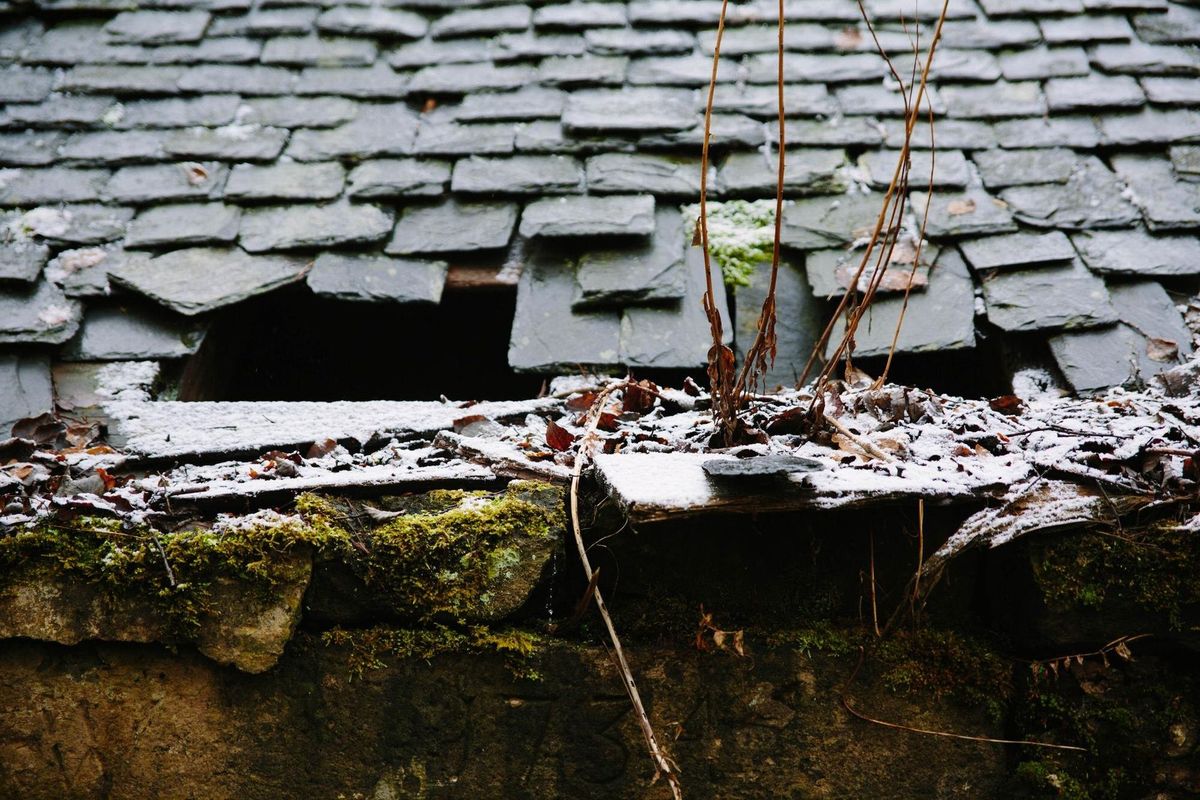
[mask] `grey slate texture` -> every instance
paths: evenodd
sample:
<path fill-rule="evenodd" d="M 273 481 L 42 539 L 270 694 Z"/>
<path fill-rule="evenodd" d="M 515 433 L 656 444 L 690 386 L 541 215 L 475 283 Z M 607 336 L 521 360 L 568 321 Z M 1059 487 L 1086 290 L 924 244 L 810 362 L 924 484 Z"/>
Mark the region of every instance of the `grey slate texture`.
<path fill-rule="evenodd" d="M 111 312 L 131 292 L 188 315 L 222 307 L 288 283 L 339 301 L 436 303 L 455 259 L 522 268 L 510 358 L 523 371 L 642 365 L 700 366 L 693 340 L 706 339 L 686 264 L 698 255 L 679 207 L 698 200 L 704 104 L 720 0 L 475 0 L 354 3 L 227 0 L 73 0 L 0 5 L 0 370 L 16 347 L 61 345 L 82 321 L 82 338 L 109 330 L 111 343 L 86 350 L 99 358 L 152 352 L 136 326 L 115 324 Z M 1137 343 L 1122 305 L 1128 279 L 1148 298 L 1159 281 L 1200 273 L 1200 11 L 1175 0 L 982 0 L 951 6 L 928 95 L 937 117 L 933 158 L 927 121 L 914 130 L 908 228 L 921 227 L 930 163 L 936 164 L 924 255 L 939 266 L 920 265 L 900 344 L 909 353 L 973 347 L 977 284 L 992 327 L 1101 353 Z M 873 227 L 903 139 L 903 103 L 853 3 L 789 2 L 785 78 L 787 167 L 780 363 L 770 379 L 787 382 L 830 313 L 840 260 Z M 714 106 L 710 199 L 772 200 L 777 142 L 773 4 L 731 3 Z M 892 0 L 867 2 L 877 33 L 903 73 L 912 63 L 904 27 L 937 11 Z M 884 294 L 859 338 L 858 354 L 884 352 L 900 300 Z M 763 289 L 760 269 L 735 296 L 737 348 L 749 346 Z M 0 421 L 18 405 L 37 406 L 0 390 Z"/>

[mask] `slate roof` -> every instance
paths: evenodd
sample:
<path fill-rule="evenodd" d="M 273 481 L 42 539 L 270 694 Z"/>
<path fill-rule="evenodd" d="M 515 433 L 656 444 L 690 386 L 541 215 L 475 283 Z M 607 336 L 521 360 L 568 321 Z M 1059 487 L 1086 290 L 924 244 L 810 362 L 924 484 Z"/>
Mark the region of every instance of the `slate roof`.
<path fill-rule="evenodd" d="M 193 0 L 6 0 L 0 11 L 0 423 L 46 405 L 50 359 L 176 358 L 194 350 L 206 313 L 291 283 L 343 301 L 437 303 L 450 263 L 472 258 L 521 268 L 509 364 L 526 372 L 626 366 L 695 367 L 703 361 L 707 328 L 697 302 L 703 276 L 679 207 L 697 200 L 703 102 L 719 0 L 508 2 L 501 0 Z M 1176 305 L 1158 281 L 1177 291 L 1200 269 L 1200 6 L 1159 0 L 955 0 L 933 70 L 937 152 L 926 255 L 899 347 L 913 353 L 976 347 L 979 336 L 1020 332 L 1046 343 L 1069 381 L 1081 391 L 1143 377 L 1172 360 L 1151 339 L 1170 339 L 1183 354 L 1192 347 Z M 789 382 L 833 308 L 825 299 L 845 286 L 849 248 L 874 219 L 903 137 L 903 104 L 851 0 L 789 0 L 786 66 L 789 152 L 780 356 L 773 378 Z M 731 3 L 714 123 L 713 199 L 765 199 L 773 196 L 774 1 Z M 880 37 L 904 75 L 912 60 L 904 17 L 932 20 L 941 4 L 867 0 Z M 747 346 L 764 289 L 761 272 L 732 297 L 738 348 Z M 860 354 L 886 351 L 899 299 L 884 297 L 858 339 Z M 923 123 L 915 134 L 913 206 L 924 210 L 930 131 Z M 146 309 L 122 316 L 102 300 L 108 293 L 149 297 Z"/>

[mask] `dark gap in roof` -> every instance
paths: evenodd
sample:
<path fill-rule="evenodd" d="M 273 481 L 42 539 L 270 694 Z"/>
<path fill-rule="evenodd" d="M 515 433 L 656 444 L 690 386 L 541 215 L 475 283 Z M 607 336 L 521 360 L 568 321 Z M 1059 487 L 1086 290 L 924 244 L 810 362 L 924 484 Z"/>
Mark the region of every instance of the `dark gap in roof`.
<path fill-rule="evenodd" d="M 930 389 L 934 391 L 969 398 L 988 398 L 1006 394 L 1010 391 L 1009 374 L 1001 365 L 1001 355 L 980 342 L 975 349 L 932 353 L 909 354 L 899 353 L 895 355 L 888 377 L 889 382 L 903 385 Z M 882 372 L 886 359 L 882 357 L 854 359 L 855 366 L 873 377 Z"/>
<path fill-rule="evenodd" d="M 437 400 L 443 394 L 454 400 L 526 398 L 536 396 L 543 383 L 542 376 L 516 374 L 507 365 L 507 350 L 516 297 L 511 290 L 447 291 L 439 305 L 397 305 L 347 302 L 321 298 L 299 290 L 277 292 L 236 305 L 215 320 L 204 345 L 186 371 L 181 400 L 272 400 L 295 401 Z"/>

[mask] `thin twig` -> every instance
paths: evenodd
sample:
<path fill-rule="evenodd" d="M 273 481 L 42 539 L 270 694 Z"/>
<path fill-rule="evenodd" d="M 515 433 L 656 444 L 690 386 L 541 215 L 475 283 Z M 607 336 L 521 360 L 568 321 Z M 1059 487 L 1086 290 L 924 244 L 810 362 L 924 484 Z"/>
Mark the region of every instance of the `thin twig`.
<path fill-rule="evenodd" d="M 899 723 L 885 721 L 867 715 L 857 710 L 849 702 L 848 691 L 862 666 L 865 656 L 865 649 L 860 647 L 859 659 L 840 696 L 840 702 L 845 710 L 858 719 L 888 728 L 914 733 L 939 737 L 993 744 L 1029 746 L 1078 752 L 1089 752 L 1087 748 L 1082 747 L 1029 740 L 1015 740 L 978 736 L 920 728 Z"/>
<path fill-rule="evenodd" d="M 159 552 L 165 568 L 171 588 L 178 586 L 172 569 L 167 558 L 165 551 L 156 535 L 152 535 L 151 538 Z"/>
<path fill-rule="evenodd" d="M 600 590 L 597 586 L 593 591 L 593 597 L 612 644 L 615 661 L 622 676 L 624 688 L 633 706 L 655 770 L 655 779 L 662 777 L 666 779 L 675 800 L 682 800 L 682 791 L 677 768 L 665 753 L 659 744 L 639 693 L 614 624 Z M 570 506 L 572 530 L 581 563 L 590 586 L 596 581 L 595 573 L 590 564 L 580 525 L 579 502 L 579 489 L 583 465 L 589 460 L 597 435 L 597 430 L 605 400 L 613 391 L 629 386 L 625 383 L 609 385 L 598 394 L 588 412 L 590 420 L 580 444 L 572 471 L 570 490 Z"/>
<path fill-rule="evenodd" d="M 870 601 L 871 605 L 872 621 L 874 633 L 877 638 L 881 636 L 878 614 L 876 583 L 874 543 L 874 531 L 869 531 L 869 561 Z"/>
<path fill-rule="evenodd" d="M 869 455 L 886 462 L 892 462 L 894 459 L 884 451 L 865 439 L 854 433 L 842 423 L 833 417 L 826 416 L 822 418 L 840 434 L 844 436 Z"/>

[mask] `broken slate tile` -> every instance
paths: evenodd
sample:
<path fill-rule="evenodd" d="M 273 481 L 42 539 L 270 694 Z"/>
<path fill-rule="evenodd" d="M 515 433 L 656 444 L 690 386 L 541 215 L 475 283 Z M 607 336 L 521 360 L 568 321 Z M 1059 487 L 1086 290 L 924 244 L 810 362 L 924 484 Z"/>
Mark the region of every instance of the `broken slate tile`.
<path fill-rule="evenodd" d="M 845 181 L 840 172 L 846 161 L 845 150 L 805 148 L 787 150 L 785 162 L 784 191 L 787 196 L 836 193 L 845 190 Z M 769 158 L 764 152 L 737 152 L 729 155 L 721 165 L 717 185 L 722 197 L 775 197 L 778 175 L 778 159 L 774 151 Z"/>
<path fill-rule="evenodd" d="M 274 250 L 285 250 L 305 248 L 320 248 L 338 245 L 379 241 L 392 230 L 393 212 L 371 204 L 351 203 L 343 200 L 323 205 L 301 205 L 256 207 L 246 209 L 242 216 L 239 240 L 244 249 L 253 253 Z"/>
<path fill-rule="evenodd" d="M 1160 277 L 1200 275 L 1200 238 L 1194 235 L 1156 236 L 1138 229 L 1125 231 L 1087 231 L 1074 234 L 1072 240 L 1085 264 L 1093 271 L 1101 273 Z"/>
<path fill-rule="evenodd" d="M 597 307 L 653 303 L 680 299 L 685 295 L 686 279 L 684 263 L 685 247 L 689 242 L 685 234 L 681 212 L 674 208 L 660 208 L 655 213 L 656 233 L 649 241 L 632 243 L 610 249 L 590 249 L 578 257 L 575 278 L 579 288 L 572 307 L 578 310 Z"/>
<path fill-rule="evenodd" d="M 933 186 L 943 188 L 964 188 L 971 177 L 967 161 L 961 151 L 944 150 L 939 147 L 934 158 L 929 151 L 910 151 L 909 182 L 914 186 L 928 186 L 932 176 Z M 867 174 L 868 183 L 875 189 L 886 189 L 892 180 L 899 158 L 899 151 L 893 150 L 867 152 L 859 158 L 858 164 Z"/>
<path fill-rule="evenodd" d="M 518 284 L 516 306 L 509 342 L 508 361 L 511 368 L 519 372 L 552 372 L 577 373 L 581 366 L 604 370 L 615 370 L 619 364 L 621 330 L 620 313 L 616 311 L 572 312 L 571 303 L 577 286 L 566 255 L 543 245 L 532 254 L 521 274 Z"/>
<path fill-rule="evenodd" d="M 456 122 L 426 119 L 421 124 L 416 139 L 411 148 L 414 154 L 427 155 L 495 155 L 511 153 L 514 148 L 516 128 L 513 123 L 485 124 L 460 124 Z"/>
<path fill-rule="evenodd" d="M 307 283 L 315 294 L 336 299 L 350 301 L 413 303 L 436 303 L 440 301 L 448 268 L 446 262 L 442 261 L 396 258 L 379 255 L 326 253 L 319 255 L 307 277 Z"/>
<path fill-rule="evenodd" d="M 969 349 L 975 346 L 974 308 L 975 304 L 974 287 L 969 273 L 961 258 L 952 248 L 941 252 L 930 272 L 928 284 L 924 291 L 910 293 L 906 307 L 903 296 L 881 297 L 874 300 L 864 313 L 856 332 L 854 355 L 859 358 L 885 356 L 890 350 L 902 309 L 904 314 L 896 347 L 897 353 L 927 353 Z M 831 336 L 825 351 L 826 358 L 832 357 L 838 345 L 839 336 Z M 843 330 L 844 324 L 839 321 L 835 323 L 835 331 Z"/>
<path fill-rule="evenodd" d="M 560 90 L 533 86 L 520 89 L 514 92 L 487 92 L 467 95 L 454 111 L 455 118 L 460 121 L 524 121 L 543 118 L 557 119 L 562 113 L 566 95 Z"/>
<path fill-rule="evenodd" d="M 792 249 L 807 250 L 825 249 L 851 243 L 865 235 L 869 236 L 882 209 L 883 195 L 878 193 L 860 194 L 855 193 L 831 197 L 827 196 L 801 199 L 784 208 L 781 230 L 781 244 Z"/>
<path fill-rule="evenodd" d="M 532 10 L 526 5 L 509 5 L 486 9 L 471 9 L 455 11 L 441 17 L 431 26 L 431 33 L 434 39 L 442 39 L 478 35 L 488 35 L 501 32 L 523 30 L 529 27 L 532 21 Z"/>
<path fill-rule="evenodd" d="M 46 245 L 32 241 L 23 237 L 13 237 L 13 240 L 0 240 L 0 285 L 12 281 L 31 283 L 38 278 L 49 256 L 49 249 Z"/>
<path fill-rule="evenodd" d="M 141 211 L 128 227 L 125 239 L 126 246 L 132 248 L 160 247 L 232 242 L 238 235 L 240 208 L 219 203 L 186 203 L 154 206 Z"/>
<path fill-rule="evenodd" d="M 1173 144 L 1200 141 L 1200 112 L 1192 109 L 1172 109 L 1166 110 L 1145 109 L 1135 114 L 1109 114 L 1101 116 L 1097 120 L 1101 135 L 1102 144 L 1126 147 L 1153 144 Z"/>
<path fill-rule="evenodd" d="M 303 279 L 308 267 L 305 259 L 280 255 L 250 255 L 238 248 L 192 248 L 173 251 L 151 259 L 127 262 L 109 273 L 112 281 L 185 315 L 194 315 L 229 305 Z"/>
<path fill-rule="evenodd" d="M 451 170 L 449 162 L 426 159 L 378 159 L 364 162 L 355 167 L 350 173 L 347 192 L 349 196 L 360 199 L 399 197 L 438 197 L 443 194 L 450 179 Z"/>
<path fill-rule="evenodd" d="M 288 136 L 288 130 L 252 124 L 234 124 L 217 128 L 193 127 L 176 131 L 165 141 L 164 148 L 168 154 L 187 158 L 250 161 L 272 160 L 279 155 Z"/>
<path fill-rule="evenodd" d="M 880 250 L 876 249 L 864 268 L 863 259 L 866 249 L 860 248 L 848 250 L 843 248 L 811 251 L 805 254 L 804 266 L 808 281 L 814 295 L 821 298 L 841 298 L 852 284 L 863 292 L 873 280 Z M 918 256 L 911 238 L 905 237 L 893 248 L 889 263 L 875 290 L 879 297 L 908 290 L 910 281 L 913 293 L 923 291 L 928 283 L 929 267 L 938 257 L 939 249 L 926 241 Z M 861 266 L 863 271 L 855 285 L 855 278 Z M 914 272 L 913 262 L 920 259 Z"/>
<path fill-rule="evenodd" d="M 487 158 L 472 156 L 459 160 L 454 167 L 451 188 L 455 193 L 497 195 L 528 195 L 578 193 L 583 189 L 583 172 L 581 164 L 575 159 L 564 156 L 516 156 L 505 158 Z"/>
<path fill-rule="evenodd" d="M 654 196 L 644 195 L 613 195 L 601 197 L 566 197 L 536 201 L 526 206 L 521 216 L 520 234 L 528 238 L 558 238 L 604 236 L 649 236 L 655 231 Z"/>
<path fill-rule="evenodd" d="M 704 260 L 700 249 L 688 247 L 685 262 L 686 294 L 681 302 L 666 306 L 633 306 L 625 309 L 620 326 L 620 362 L 630 367 L 661 368 L 691 368 L 705 365 L 712 342 L 709 322 L 702 303 L 706 284 Z M 722 281 L 714 281 L 714 305 L 722 318 L 723 342 L 732 343 L 733 330 L 727 311 L 728 306 Z"/>
<path fill-rule="evenodd" d="M 463 203 L 456 200 L 447 200 L 434 206 L 411 206 L 404 209 L 396 225 L 393 237 L 384 249 L 386 253 L 400 255 L 452 252 L 467 252 L 499 249 L 508 245 L 517 221 L 518 207 L 511 203 Z"/>
<path fill-rule="evenodd" d="M 1111 108 L 1137 108 L 1145 104 L 1145 95 L 1136 80 L 1129 76 L 1120 75 L 1116 76 L 1090 75 L 1082 78 L 1056 78 L 1047 81 L 1044 86 L 1048 107 L 1052 113 L 1059 113 Z"/>
<path fill-rule="evenodd" d="M 980 188 L 972 187 L 961 193 L 935 192 L 926 218 L 927 192 L 911 192 L 911 199 L 914 212 L 919 219 L 924 217 L 926 235 L 935 238 L 950 237 L 954 238 L 1011 232 L 1017 229 L 1009 209 L 1005 203 L 993 197 Z"/>
<path fill-rule="evenodd" d="M 90 304 L 85 313 L 78 334 L 60 351 L 63 360 L 76 361 L 149 360 L 164 358 L 180 358 L 194 354 L 202 343 L 206 326 L 158 307 L 129 303 Z"/>
<path fill-rule="evenodd" d="M 636 88 L 616 91 L 602 90 L 588 90 L 572 93 L 568 98 L 562 119 L 564 127 L 569 131 L 591 132 L 618 131 L 642 133 L 649 131 L 678 131 L 694 127 L 698 123 L 691 93 L 687 91 L 646 88 Z"/>
<path fill-rule="evenodd" d="M 1171 162 L 1160 156 L 1130 154 L 1114 156 L 1111 161 L 1113 167 L 1132 192 L 1131 201 L 1140 208 L 1148 227 L 1153 231 L 1186 230 L 1200 228 L 1200 184 L 1177 180 Z"/>
<path fill-rule="evenodd" d="M 589 192 L 597 194 L 618 193 L 641 193 L 673 197 L 694 197 L 700 192 L 700 164 L 698 159 L 684 156 L 615 153 L 609 152 L 590 157 L 587 162 L 587 183 Z M 715 170 L 710 164 L 709 187 L 715 185 Z"/>
<path fill-rule="evenodd" d="M 1093 274 L 1078 259 L 1070 265 L 1032 269 L 995 271 L 981 281 L 989 321 L 1002 330 L 1012 332 L 1065 328 L 1069 329 L 1095 327 L 1116 321 L 1117 317 L 1102 279 Z"/>
<path fill-rule="evenodd" d="M 27 343 L 60 344 L 71 338 L 78 328 L 81 315 L 81 306 L 77 301 L 67 298 L 58 287 L 44 279 L 32 284 L 0 284 L 0 343 Z"/>
<path fill-rule="evenodd" d="M 108 279 L 108 272 L 129 261 L 143 261 L 151 258 L 148 253 L 128 252 L 118 243 L 64 250 L 48 263 L 45 269 L 46 278 L 62 288 L 67 297 L 106 297 L 111 291 Z"/>
<path fill-rule="evenodd" d="M 366 6 L 341 5 L 333 7 L 325 11 L 317 18 L 316 25 L 319 30 L 354 36 L 372 36 L 403 39 L 418 39 L 425 35 L 429 26 L 425 18 L 413 12 L 380 7 L 376 5 Z"/>
<path fill-rule="evenodd" d="M 52 412 L 54 408 L 54 396 L 49 355 L 42 353 L 18 351 L 0 354 L 0 439 L 10 438 L 13 424 L 20 420 Z"/>
<path fill-rule="evenodd" d="M 1079 230 L 1090 228 L 1123 227 L 1131 225 L 1139 219 L 1138 211 L 1124 195 L 1121 181 L 1095 157 L 1083 158 L 1065 184 L 1014 187 L 1002 191 L 1001 196 L 1010 206 L 1017 219 L 1032 226 Z"/>
<path fill-rule="evenodd" d="M 50 167 L 30 169 L 0 169 L 0 206 L 21 206 L 25 207 L 47 203 L 76 202 L 96 200 L 109 176 L 107 170 Z"/>
<path fill-rule="evenodd" d="M 54 242 L 69 244 L 91 244 L 115 240 L 121 237 L 134 213 L 133 209 L 109 206 L 86 204 L 45 206 L 30 210 L 22 216 L 20 224 L 29 233 Z"/>
<path fill-rule="evenodd" d="M 172 164 L 144 165 L 123 167 L 114 172 L 102 191 L 102 197 L 121 203 L 145 204 L 166 200 L 218 198 L 227 178 L 227 167 L 217 162 L 183 162 Z"/>
<path fill-rule="evenodd" d="M 1180 314 L 1162 286 L 1153 280 L 1109 286 L 1109 294 L 1122 324 L 1093 331 L 1060 334 L 1049 339 L 1051 351 L 1064 375 L 1076 391 L 1087 392 L 1118 385 L 1145 385 L 1154 376 L 1177 364 L 1192 352 L 1191 335 Z"/>
<path fill-rule="evenodd" d="M 975 152 L 972 157 L 985 187 L 989 189 L 997 189 L 1012 186 L 1048 183 L 1065 183 L 1078 165 L 1078 157 L 1074 151 L 1066 148 L 1048 148 L 1044 149 L 1014 149 L 1006 150 L 994 149 Z"/>
<path fill-rule="evenodd" d="M 336 162 L 302 163 L 281 161 L 267 166 L 248 164 L 238 164 L 233 167 L 223 194 L 227 199 L 244 200 L 263 200 L 272 199 L 295 200 L 329 200 L 340 196 L 345 178 L 345 172 L 342 166 Z"/>
<path fill-rule="evenodd" d="M 791 388 L 796 384 L 826 322 L 827 309 L 824 302 L 815 298 L 799 266 L 791 258 L 783 257 L 780 263 L 776 288 L 776 354 L 774 362 L 763 377 L 763 387 L 769 391 L 778 387 Z M 769 263 L 751 272 L 750 285 L 737 287 L 735 291 L 735 325 L 734 332 L 735 350 L 740 363 L 744 363 L 746 354 L 757 333 L 758 321 L 767 292 L 770 273 Z"/>
<path fill-rule="evenodd" d="M 210 15 L 202 11 L 127 11 L 117 15 L 103 27 L 109 40 L 118 43 L 133 43 L 147 45 L 194 42 L 202 38 L 210 20 Z"/>
<path fill-rule="evenodd" d="M 999 61 L 1002 74 L 1005 79 L 1011 81 L 1021 81 L 1054 78 L 1086 76 L 1090 71 L 1088 57 L 1084 50 L 1078 47 L 1040 47 L 1032 49 L 1015 51 L 1001 54 Z"/>
<path fill-rule="evenodd" d="M 352 120 L 337 127 L 318 130 L 303 129 L 293 132 L 286 155 L 298 161 L 325 161 L 347 158 L 358 160 L 374 156 L 406 154 L 411 150 L 418 126 L 418 116 L 404 104 L 363 105 Z"/>
<path fill-rule="evenodd" d="M 1012 149 L 1045 147 L 1050 148 L 1067 147 L 1089 149 L 1098 146 L 1100 135 L 1093 118 L 1082 116 L 1010 120 L 998 123 L 995 127 L 996 140 L 1002 148 Z M 938 131 L 940 141 L 941 124 Z"/>
<path fill-rule="evenodd" d="M 1068 237 L 1060 231 L 1052 231 L 1044 234 L 1022 232 L 961 241 L 959 246 L 968 263 L 976 270 L 1022 267 L 1071 262 L 1077 255 Z"/>

